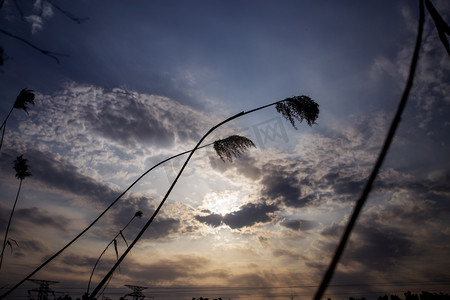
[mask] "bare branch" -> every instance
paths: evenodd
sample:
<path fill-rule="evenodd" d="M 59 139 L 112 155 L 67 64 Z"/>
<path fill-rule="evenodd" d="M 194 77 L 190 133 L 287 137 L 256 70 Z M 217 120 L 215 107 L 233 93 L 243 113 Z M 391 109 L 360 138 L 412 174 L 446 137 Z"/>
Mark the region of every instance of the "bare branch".
<path fill-rule="evenodd" d="M 20 41 L 26 44 L 36 50 L 47 56 L 53 58 L 59 65 L 60 63 L 60 61 L 58 57 L 56 56 L 61 56 L 68 57 L 68 55 L 66 54 L 58 53 L 46 50 L 39 47 L 38 47 L 25 39 L 10 33 L 2 29 L 0 29 L 0 32 L 4 34 Z"/>
<path fill-rule="evenodd" d="M 84 17 L 86 18 L 78 18 L 74 16 L 69 12 L 63 9 L 49 0 L 46 1 L 50 4 L 66 16 L 70 19 L 79 24 L 80 24 L 83 22 L 88 20 L 90 18 Z"/>

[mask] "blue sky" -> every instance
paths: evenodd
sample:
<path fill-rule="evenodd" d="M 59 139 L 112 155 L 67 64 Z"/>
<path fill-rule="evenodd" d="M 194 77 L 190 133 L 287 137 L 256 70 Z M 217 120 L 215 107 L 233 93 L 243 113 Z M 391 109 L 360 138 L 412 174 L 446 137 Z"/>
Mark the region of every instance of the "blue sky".
<path fill-rule="evenodd" d="M 0 230 L 3 235 L 18 186 L 12 167 L 15 157 L 23 153 L 34 176 L 25 179 L 9 235 L 20 243 L 11 254 L 8 250 L 0 274 L 1 291 L 30 273 L 45 258 L 57 251 L 96 217 L 98 213 L 149 167 L 168 157 L 192 148 L 209 128 L 233 114 L 297 95 L 307 95 L 321 105 L 317 125 L 297 124 L 297 131 L 271 107 L 233 121 L 213 133 L 208 142 L 238 133 L 252 139 L 257 147 L 229 164 L 221 161 L 210 147 L 197 152 L 158 217 L 112 279 L 104 295 L 116 300 L 126 292 L 125 284 L 147 286 L 146 295 L 162 299 L 190 299 L 201 296 L 240 299 L 286 299 L 293 295 L 312 297 L 382 145 L 405 84 L 417 29 L 418 1 L 133 1 L 53 1 L 76 17 L 88 17 L 78 25 L 45 0 L 20 3 L 23 19 L 12 0 L 6 0 L 0 10 L 0 28 L 23 38 L 41 48 L 58 53 L 59 62 L 2 33 L 0 39 L 6 58 L 0 69 L 0 120 L 6 116 L 22 88 L 34 89 L 37 103 L 29 109 L 29 115 L 16 109 L 8 121 L 0 156 Z M 450 205 L 449 115 L 450 111 L 450 60 L 439 39 L 432 21 L 427 13 L 422 50 L 413 89 L 392 147 L 326 296 L 335 299 L 363 296 L 370 299 L 382 295 L 424 290 L 449 293 Z M 123 234 L 131 241 L 162 198 L 184 160 L 178 158 L 148 174 L 95 227 L 34 278 L 60 281 L 53 289 L 78 298 L 85 291 L 92 267 L 102 250 L 138 209 L 144 213 L 143 219 L 135 219 Z M 110 247 L 93 278 L 96 284 L 115 260 L 114 248 Z M 434 4 L 445 19 L 449 20 L 450 4 L 435 0 Z M 27 298 L 26 290 L 35 286 L 29 281 L 14 293 L 15 299 Z M 124 242 L 119 240 L 119 252 L 125 249 Z"/>

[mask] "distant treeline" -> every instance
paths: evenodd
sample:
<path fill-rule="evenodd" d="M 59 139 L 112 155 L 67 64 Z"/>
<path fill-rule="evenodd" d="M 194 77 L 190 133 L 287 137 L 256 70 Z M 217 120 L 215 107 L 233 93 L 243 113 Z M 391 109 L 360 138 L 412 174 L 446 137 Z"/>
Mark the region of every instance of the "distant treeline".
<path fill-rule="evenodd" d="M 450 300 L 450 295 L 446 294 L 441 293 L 443 292 L 437 293 L 432 293 L 424 291 L 421 292 L 421 294 L 414 294 L 409 291 L 408 291 L 404 293 L 404 300 Z M 403 300 L 402 298 L 396 295 L 386 295 L 382 296 L 378 296 L 377 300 Z M 360 298 L 349 297 L 349 300 L 366 300 L 364 297 Z M 329 297 L 328 300 L 332 300 Z"/>

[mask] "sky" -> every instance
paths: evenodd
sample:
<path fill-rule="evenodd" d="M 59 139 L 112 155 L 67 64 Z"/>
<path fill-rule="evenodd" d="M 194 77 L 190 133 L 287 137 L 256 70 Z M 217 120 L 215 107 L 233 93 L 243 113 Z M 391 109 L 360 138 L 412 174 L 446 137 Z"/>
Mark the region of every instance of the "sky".
<path fill-rule="evenodd" d="M 209 146 L 196 152 L 157 217 L 115 273 L 103 295 L 114 300 L 132 291 L 123 285 L 148 287 L 143 293 L 156 299 L 190 299 L 197 297 L 232 299 L 312 299 L 327 267 L 349 217 L 376 160 L 405 86 L 417 31 L 418 0 L 349 1 L 232 0 L 72 1 L 65 0 L 5 1 L 0 9 L 0 28 L 58 56 L 48 57 L 24 42 L 0 32 L 4 61 L 0 68 L 0 121 L 4 120 L 22 88 L 32 89 L 37 97 L 28 114 L 15 108 L 8 121 L 0 154 L 0 234 L 2 240 L 19 185 L 12 163 L 22 153 L 33 175 L 24 180 L 8 236 L 19 244 L 6 249 L 0 276 L 1 293 L 17 283 L 84 229 L 123 191 L 150 167 L 171 156 L 191 149 L 211 127 L 232 115 L 294 96 L 306 95 L 317 102 L 321 111 L 315 125 L 296 123 L 297 130 L 272 107 L 236 119 L 215 130 L 204 143 L 208 143 L 237 134 L 251 139 L 256 146 L 231 162 L 223 162 Z M 450 59 L 438 37 L 432 18 L 426 13 L 423 41 L 415 81 L 396 136 L 325 296 L 332 299 L 346 299 L 350 296 L 374 299 L 387 293 L 401 296 L 408 290 L 450 293 L 450 118 Z M 79 297 L 87 290 L 89 276 L 99 255 L 138 210 L 143 212 L 116 239 L 119 255 L 140 230 L 164 196 L 187 156 L 178 157 L 153 170 L 135 186 L 88 232 L 32 278 L 59 282 L 50 286 L 60 295 Z M 91 291 L 116 261 L 115 248 L 111 245 L 102 257 L 92 279 Z M 27 290 L 39 287 L 29 280 L 11 294 L 10 299 L 27 299 Z M 450 2 L 443 0 L 432 1 L 445 20 L 450 20 Z M 87 18 L 78 24 L 68 16 Z"/>

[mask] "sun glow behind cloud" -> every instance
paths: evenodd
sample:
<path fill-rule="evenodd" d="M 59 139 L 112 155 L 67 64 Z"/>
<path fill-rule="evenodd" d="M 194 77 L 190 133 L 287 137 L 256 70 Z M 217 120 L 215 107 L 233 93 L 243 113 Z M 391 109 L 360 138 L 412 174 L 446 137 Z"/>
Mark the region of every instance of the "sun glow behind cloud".
<path fill-rule="evenodd" d="M 226 190 L 219 192 L 213 191 L 206 194 L 203 199 L 200 209 L 205 209 L 210 211 L 210 212 L 219 214 L 223 216 L 227 214 L 238 210 L 245 202 L 245 201 L 239 191 Z"/>

